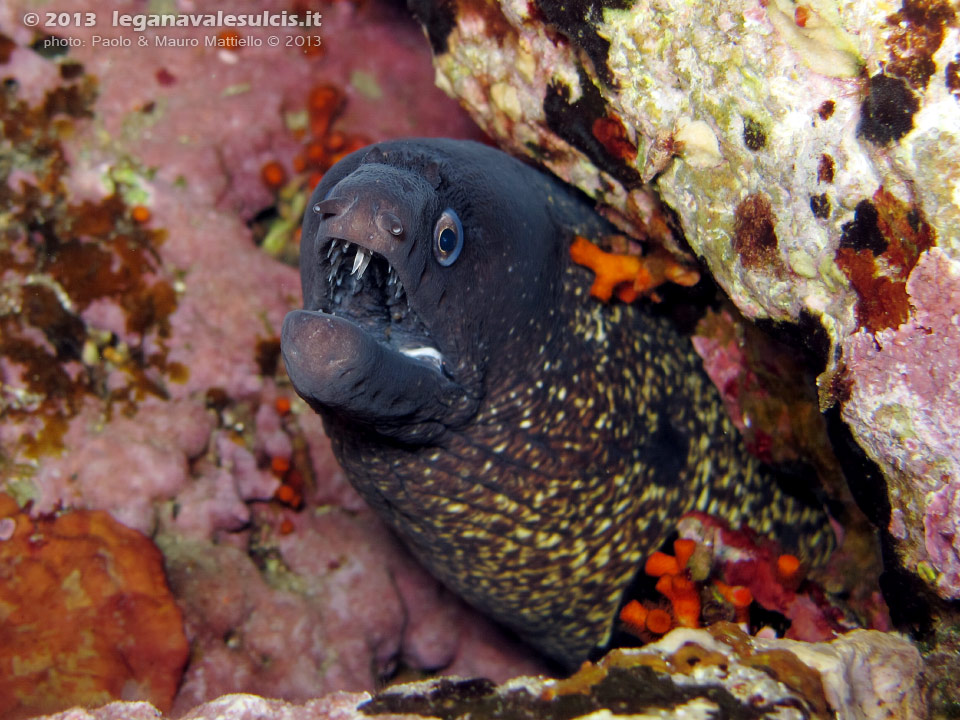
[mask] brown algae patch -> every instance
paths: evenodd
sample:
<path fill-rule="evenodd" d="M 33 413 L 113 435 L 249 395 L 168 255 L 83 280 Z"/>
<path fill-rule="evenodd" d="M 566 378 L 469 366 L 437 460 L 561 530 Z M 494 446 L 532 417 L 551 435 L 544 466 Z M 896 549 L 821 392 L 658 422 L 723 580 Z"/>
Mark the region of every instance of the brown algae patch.
<path fill-rule="evenodd" d="M 734 220 L 734 233 L 733 246 L 745 266 L 753 268 L 770 267 L 776 266 L 779 260 L 778 251 L 778 241 L 775 231 L 775 220 L 769 198 L 764 193 L 755 193 L 746 197 L 736 208 Z"/>
<path fill-rule="evenodd" d="M 874 334 L 886 328 L 896 328 L 909 318 L 910 305 L 906 287 L 907 280 L 921 253 L 935 245 L 935 232 L 918 209 L 900 200 L 881 187 L 869 200 L 865 199 L 856 205 L 854 219 L 842 225 L 842 236 L 835 260 L 850 281 L 858 296 L 857 310 L 858 324 Z"/>
<path fill-rule="evenodd" d="M 165 381 L 187 371 L 167 361 L 164 341 L 170 331 L 169 319 L 177 304 L 175 288 L 163 272 L 157 250 L 165 233 L 145 226 L 143 208 L 132 208 L 117 194 L 95 201 L 72 202 L 64 180 L 69 166 L 60 141 L 71 133 L 76 121 L 91 117 L 98 88 L 94 77 L 71 72 L 72 81 L 47 93 L 43 102 L 33 108 L 18 97 L 17 83 L 7 82 L 0 91 L 0 126 L 7 141 L 0 149 L 0 275 L 0 407 L 5 417 L 25 430 L 18 442 L 0 455 L 0 467 L 4 467 L 19 455 L 33 459 L 60 448 L 66 425 L 89 396 L 102 399 L 109 412 L 116 401 L 130 412 L 144 395 L 166 396 Z M 107 301 L 122 309 L 126 337 L 91 326 L 82 313 L 98 301 Z"/>

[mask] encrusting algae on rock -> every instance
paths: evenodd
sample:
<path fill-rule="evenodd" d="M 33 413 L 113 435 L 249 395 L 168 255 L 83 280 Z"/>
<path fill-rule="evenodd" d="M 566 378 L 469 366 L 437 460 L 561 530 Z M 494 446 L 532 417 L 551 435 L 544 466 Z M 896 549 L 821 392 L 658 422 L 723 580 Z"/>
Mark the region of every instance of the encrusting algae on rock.
<path fill-rule="evenodd" d="M 499 688 L 488 681 L 441 679 L 389 688 L 358 707 L 363 714 L 371 717 L 406 714 L 450 720 L 466 716 L 505 720 L 522 716 L 549 720 L 606 717 L 666 718 L 743 718 L 758 720 L 792 717 L 822 720 L 862 718 L 923 718 L 926 710 L 919 679 L 920 659 L 916 649 L 900 637 L 859 630 L 830 643 L 809 643 L 751 638 L 731 623 L 719 623 L 706 630 L 680 629 L 641 649 L 615 650 L 596 663 L 588 662 L 567 679 L 518 678 Z M 902 673 L 903 682 L 888 682 L 893 673 Z"/>
<path fill-rule="evenodd" d="M 150 210 L 123 198 L 124 184 L 114 180 L 115 192 L 102 199 L 71 202 L 65 183 L 68 164 L 60 139 L 69 134 L 72 121 L 89 117 L 97 91 L 95 80 L 81 73 L 74 81 L 49 91 L 40 105 L 32 107 L 18 97 L 16 85 L 0 88 L 0 123 L 9 142 L 0 151 L 2 163 L 0 190 L 5 222 L 0 239 L 0 362 L 9 363 L 0 383 L 0 405 L 8 422 L 19 426 L 21 434 L 0 457 L 0 469 L 15 477 L 21 473 L 8 465 L 20 451 L 33 462 L 48 452 L 59 450 L 68 420 L 78 413 L 86 398 L 99 397 L 109 409 L 116 405 L 129 409 L 146 396 L 167 397 L 166 383 L 182 381 L 188 373 L 185 366 L 168 360 L 165 341 L 170 331 L 170 318 L 177 306 L 177 294 L 156 253 L 165 233 L 149 226 Z M 96 327 L 89 316 L 114 304 L 119 309 L 124 336 Z"/>
<path fill-rule="evenodd" d="M 147 537 L 120 524 L 103 511 L 74 511 L 52 519 L 32 519 L 7 495 L 0 493 L 0 524 L 8 528 L 0 542 L 0 718 L 16 720 L 77 705 L 95 706 L 120 698 L 147 700 L 165 712 L 170 708 L 189 654 L 181 613 L 166 583 L 161 553 Z"/>

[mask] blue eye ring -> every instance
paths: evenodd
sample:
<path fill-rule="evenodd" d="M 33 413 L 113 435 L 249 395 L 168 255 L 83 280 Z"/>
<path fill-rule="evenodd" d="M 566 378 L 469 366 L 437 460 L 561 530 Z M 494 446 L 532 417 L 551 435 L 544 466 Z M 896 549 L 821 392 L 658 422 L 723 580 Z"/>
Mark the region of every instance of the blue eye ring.
<path fill-rule="evenodd" d="M 434 254 L 438 262 L 443 266 L 450 266 L 457 260 L 463 248 L 464 238 L 461 221 L 453 209 L 447 208 L 443 212 L 437 222 L 434 231 Z"/>

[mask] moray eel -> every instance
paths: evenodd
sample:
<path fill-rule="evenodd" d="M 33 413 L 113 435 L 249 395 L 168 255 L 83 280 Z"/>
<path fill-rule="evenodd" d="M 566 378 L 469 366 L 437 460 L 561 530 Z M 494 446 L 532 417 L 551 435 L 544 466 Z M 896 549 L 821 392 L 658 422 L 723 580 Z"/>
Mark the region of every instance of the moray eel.
<path fill-rule="evenodd" d="M 595 238 L 612 230 L 587 202 L 559 182 L 495 149 L 467 141 L 413 139 L 380 143 L 346 156 L 323 177 L 310 201 L 303 224 L 300 266 L 305 309 L 289 313 L 282 328 L 282 353 L 294 388 L 322 417 L 336 457 L 361 495 L 403 538 L 421 562 L 454 591 L 565 666 L 573 667 L 609 640 L 622 597 L 647 555 L 667 538 L 684 512 L 701 510 L 778 538 L 785 546 L 816 562 L 830 550 L 832 534 L 822 508 L 785 493 L 770 473 L 747 453 L 691 346 L 670 324 L 635 306 L 604 306 L 587 297 L 592 274 L 568 260 L 568 245 L 574 233 Z"/>

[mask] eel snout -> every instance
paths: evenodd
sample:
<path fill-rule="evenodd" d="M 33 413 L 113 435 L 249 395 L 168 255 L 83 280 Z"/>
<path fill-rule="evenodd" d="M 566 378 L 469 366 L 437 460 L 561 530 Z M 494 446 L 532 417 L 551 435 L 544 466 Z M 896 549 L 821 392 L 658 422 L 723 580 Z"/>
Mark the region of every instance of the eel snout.
<path fill-rule="evenodd" d="M 381 188 L 355 188 L 348 178 L 332 189 L 325 198 L 314 205 L 312 210 L 318 221 L 315 232 L 315 253 L 310 259 L 315 265 L 313 285 L 306 297 L 308 308 L 335 311 L 354 295 L 368 293 L 368 302 L 384 307 L 393 322 L 403 322 L 410 310 L 406 288 L 408 257 L 412 243 L 404 242 L 412 220 L 404 215 L 399 198 Z"/>
<path fill-rule="evenodd" d="M 345 387 L 355 383 L 351 376 L 361 377 L 367 370 L 364 366 L 370 351 L 364 346 L 369 342 L 366 337 L 353 323 L 324 313 L 297 309 L 287 314 L 283 323 L 281 343 L 283 358 L 290 378 L 298 392 L 304 399 L 323 405 L 337 405 L 345 401 Z"/>

